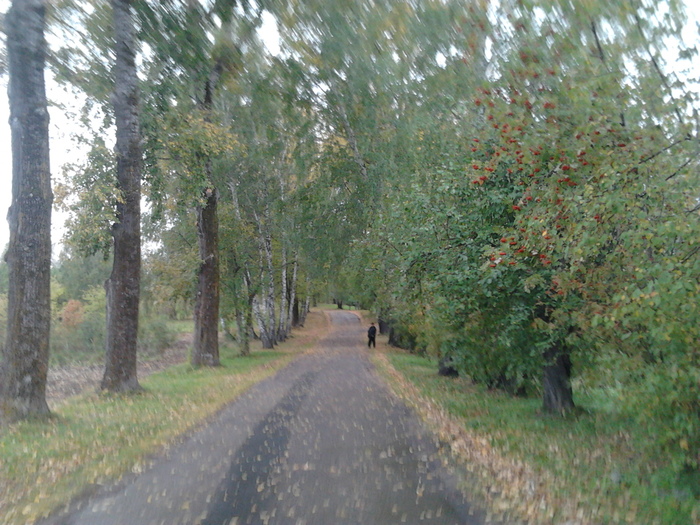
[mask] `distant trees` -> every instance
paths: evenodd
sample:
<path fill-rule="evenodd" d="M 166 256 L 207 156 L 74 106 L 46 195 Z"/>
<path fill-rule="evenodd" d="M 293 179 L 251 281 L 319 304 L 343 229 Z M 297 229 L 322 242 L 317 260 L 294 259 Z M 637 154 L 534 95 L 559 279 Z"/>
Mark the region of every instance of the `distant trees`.
<path fill-rule="evenodd" d="M 51 240 L 50 236 L 52 193 L 50 180 L 48 116 L 44 76 L 47 46 L 44 35 L 46 2 L 42 0 L 15 0 L 5 18 L 7 41 L 12 143 L 12 205 L 8 214 L 11 237 L 6 257 L 9 271 L 7 335 L 0 367 L 0 422 L 49 414 L 45 393 L 49 357 Z"/>

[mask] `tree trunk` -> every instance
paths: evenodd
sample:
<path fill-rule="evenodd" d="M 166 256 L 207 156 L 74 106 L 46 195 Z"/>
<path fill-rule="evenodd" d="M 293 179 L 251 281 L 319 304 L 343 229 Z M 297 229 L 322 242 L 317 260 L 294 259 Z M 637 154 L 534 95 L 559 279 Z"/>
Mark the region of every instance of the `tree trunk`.
<path fill-rule="evenodd" d="M 280 281 L 281 285 L 280 302 L 280 307 L 279 320 L 277 330 L 277 340 L 282 343 L 286 338 L 288 334 L 288 322 L 287 317 L 289 310 L 287 303 L 288 297 L 287 266 L 287 250 L 283 240 L 282 245 L 282 263 Z"/>
<path fill-rule="evenodd" d="M 239 355 L 244 357 L 250 355 L 250 349 L 248 328 L 246 324 L 246 320 L 247 316 L 246 312 L 237 307 L 236 314 L 236 320 L 238 336 L 239 350 Z"/>
<path fill-rule="evenodd" d="M 383 335 L 389 332 L 389 325 L 385 319 L 379 317 L 378 321 L 379 333 Z"/>
<path fill-rule="evenodd" d="M 303 326 L 301 314 L 299 304 L 299 299 L 296 295 L 292 303 L 292 314 L 291 318 L 293 327 Z"/>
<path fill-rule="evenodd" d="M 208 186 L 202 190 L 205 204 L 197 207 L 197 222 L 198 244 L 200 261 L 194 314 L 195 328 L 193 336 L 193 350 L 191 360 L 192 366 L 220 366 L 218 334 L 220 299 L 220 285 L 218 203 L 218 191 L 212 182 L 212 159 L 206 159 L 205 168 Z M 217 62 L 210 72 L 205 84 L 204 99 L 200 105 L 205 113 L 205 120 L 210 122 L 210 113 L 213 107 L 213 98 L 222 70 L 221 64 Z"/>
<path fill-rule="evenodd" d="M 286 330 L 288 334 L 291 332 L 292 326 L 296 326 L 298 322 L 298 303 L 296 295 L 296 291 L 298 275 L 298 261 L 297 254 L 294 252 L 294 258 L 291 284 L 289 287 L 289 297 L 288 306 L 289 310 L 287 316 L 287 325 Z"/>
<path fill-rule="evenodd" d="M 571 364 L 570 357 L 563 343 L 557 342 L 551 346 L 545 351 L 544 356 L 545 363 L 543 370 L 543 410 L 547 413 L 562 415 L 572 411 L 575 407 L 573 400 L 573 394 L 570 382 L 571 372 Z"/>
<path fill-rule="evenodd" d="M 253 307 L 254 302 L 255 298 L 255 294 L 249 289 L 248 296 L 248 307 L 246 313 L 245 321 L 248 340 L 253 339 L 253 340 L 258 339 L 258 337 L 254 330 Z"/>
<path fill-rule="evenodd" d="M 0 367 L 0 420 L 9 421 L 50 414 L 45 395 L 48 366 L 51 311 L 50 306 L 50 279 L 51 245 L 50 232 L 52 197 L 50 178 L 48 116 L 44 77 L 46 46 L 44 37 L 45 17 L 45 0 L 14 0 L 6 18 L 11 135 L 12 139 L 12 203 L 8 215 L 10 227 L 10 240 L 6 258 L 9 272 L 7 337 Z"/>
<path fill-rule="evenodd" d="M 117 205 L 117 222 L 111 227 L 114 241 L 114 258 L 112 272 L 105 284 L 107 299 L 106 367 L 101 384 L 102 389 L 117 392 L 141 389 L 137 379 L 137 346 L 140 286 L 140 266 L 141 262 L 140 241 L 141 155 L 138 98 L 138 83 L 135 60 L 134 27 L 131 12 L 131 0 L 112 0 L 116 53 L 114 72 L 115 84 L 112 98 L 115 112 L 116 133 L 117 181 L 122 196 Z"/>
<path fill-rule="evenodd" d="M 253 304 L 255 296 L 255 292 L 252 288 L 252 280 L 248 268 L 244 268 L 244 278 L 247 300 L 245 309 L 237 309 L 236 314 L 237 325 L 239 333 L 239 352 L 241 356 L 250 356 L 250 342 L 251 334 L 254 334 L 253 328 Z"/>
<path fill-rule="evenodd" d="M 258 231 L 259 261 L 260 287 L 260 300 L 257 304 L 256 315 L 260 331 L 260 335 L 264 348 L 269 349 L 273 348 L 277 341 L 275 306 L 275 286 L 272 247 L 272 238 L 264 223 L 269 223 L 269 211 L 266 206 L 263 219 L 254 213 Z"/>
<path fill-rule="evenodd" d="M 307 274 L 305 281 L 306 287 L 306 296 L 300 317 L 300 326 L 304 326 L 307 315 L 310 310 L 312 300 L 311 285 L 310 279 Z"/>
<path fill-rule="evenodd" d="M 273 345 L 277 343 L 277 339 L 275 297 L 275 285 L 274 270 L 272 248 L 272 240 L 269 234 L 266 234 L 263 239 L 264 245 L 267 270 L 267 292 L 265 298 L 265 309 L 269 324 L 269 332 L 271 335 Z"/>
<path fill-rule="evenodd" d="M 265 302 L 263 298 L 265 277 L 263 249 L 259 238 L 259 259 L 258 264 L 259 286 L 254 292 L 250 290 L 252 296 L 251 311 L 254 319 L 258 326 L 260 340 L 264 349 L 270 349 L 274 347 L 274 339 L 268 321 L 268 316 L 264 310 Z"/>
<path fill-rule="evenodd" d="M 220 366 L 218 339 L 219 305 L 219 261 L 218 238 L 217 192 L 214 188 L 208 188 L 205 192 L 206 201 L 204 206 L 199 206 L 197 210 L 197 219 L 198 241 L 200 260 L 198 285 L 195 308 L 195 328 L 192 357 L 191 362 L 193 366 Z"/>
<path fill-rule="evenodd" d="M 257 299 L 257 295 L 253 299 L 253 309 L 252 307 L 253 314 L 258 324 L 259 331 L 263 349 L 270 349 L 274 348 L 274 338 L 271 332 L 271 328 L 268 324 L 267 317 L 263 309 L 263 301 Z"/>

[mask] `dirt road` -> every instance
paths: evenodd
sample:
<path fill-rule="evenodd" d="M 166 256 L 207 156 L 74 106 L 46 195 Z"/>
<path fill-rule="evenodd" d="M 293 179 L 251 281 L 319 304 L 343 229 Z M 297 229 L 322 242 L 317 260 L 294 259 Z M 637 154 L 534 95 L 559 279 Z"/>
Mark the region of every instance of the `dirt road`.
<path fill-rule="evenodd" d="M 331 312 L 332 331 L 312 354 L 301 357 L 273 377 L 262 382 L 220 413 L 216 419 L 155 462 L 151 469 L 117 487 L 98 490 L 93 497 L 74 504 L 68 513 L 46 522 L 55 525 L 214 525 L 271 524 L 309 525 L 422 523 L 451 524 L 482 524 L 484 519 L 470 508 L 437 457 L 436 443 L 409 409 L 389 392 L 372 369 L 365 345 L 365 329 L 353 312 Z"/>

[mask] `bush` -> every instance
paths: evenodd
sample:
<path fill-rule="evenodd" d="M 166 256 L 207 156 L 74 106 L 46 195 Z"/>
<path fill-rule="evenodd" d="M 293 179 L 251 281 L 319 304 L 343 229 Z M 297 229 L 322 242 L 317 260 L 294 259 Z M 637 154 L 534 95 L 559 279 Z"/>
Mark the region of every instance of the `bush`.
<path fill-rule="evenodd" d="M 73 300 L 67 302 L 59 314 L 59 318 L 54 320 L 51 338 L 51 362 L 57 364 L 65 364 L 79 361 L 96 362 L 103 360 L 106 332 L 105 318 L 106 296 L 103 288 L 96 286 L 86 292 L 84 302 Z"/>
<path fill-rule="evenodd" d="M 138 351 L 142 354 L 155 354 L 159 355 L 174 344 L 177 338 L 177 331 L 173 329 L 171 324 L 163 317 L 147 318 L 141 317 L 139 324 Z"/>

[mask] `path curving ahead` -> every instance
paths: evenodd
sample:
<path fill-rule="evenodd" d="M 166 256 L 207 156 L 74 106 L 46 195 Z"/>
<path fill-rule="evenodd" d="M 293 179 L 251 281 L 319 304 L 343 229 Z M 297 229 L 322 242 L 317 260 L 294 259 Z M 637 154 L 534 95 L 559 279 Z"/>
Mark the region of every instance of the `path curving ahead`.
<path fill-rule="evenodd" d="M 221 412 L 215 420 L 181 444 L 130 483 L 77 504 L 70 514 L 48 520 L 51 525 L 233 525 L 254 524 L 311 525 L 429 523 L 444 525 L 483 523 L 483 517 L 470 508 L 437 458 L 437 446 L 413 413 L 391 394 L 376 375 L 367 356 L 365 329 L 353 312 L 330 311 L 332 330 L 313 353 L 299 358 L 276 375 L 260 383 Z"/>

